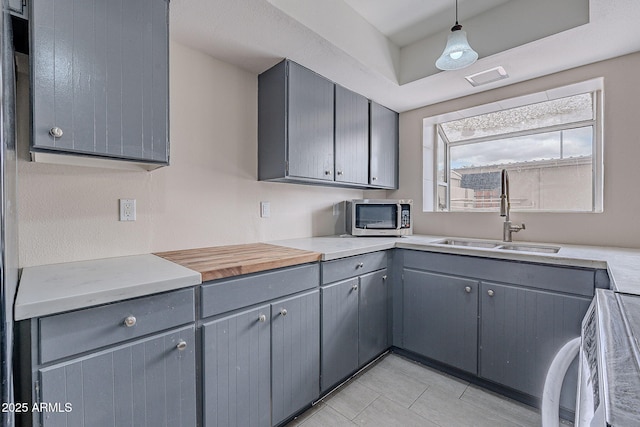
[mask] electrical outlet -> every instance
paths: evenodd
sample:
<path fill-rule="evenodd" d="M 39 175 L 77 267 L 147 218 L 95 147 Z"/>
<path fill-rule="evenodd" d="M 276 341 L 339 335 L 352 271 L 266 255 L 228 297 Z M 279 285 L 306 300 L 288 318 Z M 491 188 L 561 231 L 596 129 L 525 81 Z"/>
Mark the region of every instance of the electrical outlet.
<path fill-rule="evenodd" d="M 119 199 L 120 215 L 120 221 L 136 221 L 136 199 Z"/>
<path fill-rule="evenodd" d="M 263 218 L 269 218 L 270 216 L 270 202 L 266 201 L 264 202 L 260 202 L 260 217 Z"/>

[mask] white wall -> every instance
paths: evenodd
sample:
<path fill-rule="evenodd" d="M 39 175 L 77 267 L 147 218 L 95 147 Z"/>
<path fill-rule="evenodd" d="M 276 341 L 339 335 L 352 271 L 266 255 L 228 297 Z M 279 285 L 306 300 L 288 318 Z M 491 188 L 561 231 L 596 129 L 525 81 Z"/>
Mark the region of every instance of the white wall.
<path fill-rule="evenodd" d="M 629 247 L 640 248 L 640 227 L 637 220 L 640 213 L 640 196 L 637 189 L 640 184 L 640 86 L 638 79 L 640 68 L 640 52 L 532 80 L 402 113 L 400 117 L 400 188 L 388 196 L 414 198 L 414 207 L 422 207 L 422 138 L 423 118 L 471 107 L 603 76 L 604 80 L 604 212 L 599 214 L 581 213 L 513 213 L 512 221 L 526 223 L 527 229 L 514 235 L 515 240 L 528 241 Z M 414 233 L 501 239 L 503 219 L 496 213 L 453 213 L 415 212 Z"/>
<path fill-rule="evenodd" d="M 151 172 L 131 172 L 83 167 L 41 164 L 28 161 L 28 140 L 25 135 L 28 106 L 22 104 L 20 119 L 23 131 L 20 140 L 18 188 L 20 267 L 27 266 L 189 248 L 334 234 L 336 226 L 332 211 L 333 202 L 363 197 L 363 191 L 359 190 L 257 182 L 257 76 L 173 42 L 170 46 L 171 166 Z M 137 222 L 118 222 L 118 198 L 135 198 L 137 202 Z M 259 201 L 271 201 L 271 219 L 259 218 Z M 28 88 L 24 80 L 20 82 L 19 97 L 28 98 Z"/>

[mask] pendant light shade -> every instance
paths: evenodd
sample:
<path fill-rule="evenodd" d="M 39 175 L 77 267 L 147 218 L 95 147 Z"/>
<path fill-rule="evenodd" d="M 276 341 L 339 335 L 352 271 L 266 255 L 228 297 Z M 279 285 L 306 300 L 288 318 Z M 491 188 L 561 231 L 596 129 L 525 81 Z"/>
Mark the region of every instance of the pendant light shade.
<path fill-rule="evenodd" d="M 447 43 L 442 55 L 438 58 L 435 65 L 439 69 L 447 71 L 461 69 L 469 66 L 477 60 L 478 54 L 472 49 L 467 40 L 467 36 L 466 32 L 462 30 L 462 26 L 458 24 L 458 9 L 456 0 L 456 22 L 448 36 Z"/>

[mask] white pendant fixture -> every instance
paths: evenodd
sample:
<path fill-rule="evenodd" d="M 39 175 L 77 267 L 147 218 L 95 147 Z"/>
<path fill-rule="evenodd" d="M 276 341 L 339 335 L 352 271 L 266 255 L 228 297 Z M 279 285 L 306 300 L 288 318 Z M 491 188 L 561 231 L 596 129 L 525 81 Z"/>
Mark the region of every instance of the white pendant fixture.
<path fill-rule="evenodd" d="M 456 1 L 456 20 L 455 25 L 451 28 L 451 32 L 448 37 L 446 46 L 442 54 L 437 60 L 435 65 L 438 69 L 448 71 L 461 69 L 467 67 L 476 62 L 478 55 L 471 47 L 468 42 L 466 32 L 462 30 L 462 26 L 458 22 L 458 2 Z"/>

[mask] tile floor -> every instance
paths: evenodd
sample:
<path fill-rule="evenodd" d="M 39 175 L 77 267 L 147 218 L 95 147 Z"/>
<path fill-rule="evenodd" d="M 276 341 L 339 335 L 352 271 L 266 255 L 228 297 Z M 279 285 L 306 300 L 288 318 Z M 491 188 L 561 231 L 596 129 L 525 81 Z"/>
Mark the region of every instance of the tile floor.
<path fill-rule="evenodd" d="M 487 391 L 463 381 L 390 353 L 370 368 L 288 424 L 287 427 L 340 427 L 344 426 L 417 427 L 514 426 L 519 427 L 532 426 L 539 427 L 541 422 L 538 410 Z"/>

